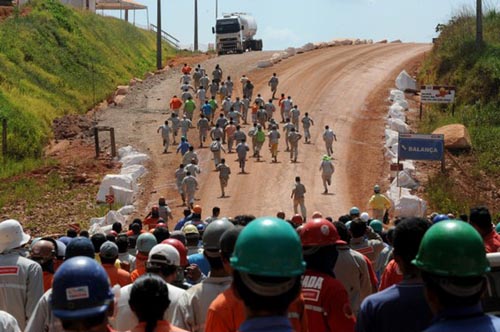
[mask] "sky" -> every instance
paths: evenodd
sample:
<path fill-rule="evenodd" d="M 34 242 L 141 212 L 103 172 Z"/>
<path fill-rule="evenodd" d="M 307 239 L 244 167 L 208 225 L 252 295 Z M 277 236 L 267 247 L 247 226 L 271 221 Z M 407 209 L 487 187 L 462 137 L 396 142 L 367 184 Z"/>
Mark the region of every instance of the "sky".
<path fill-rule="evenodd" d="M 258 29 L 256 38 L 263 39 L 264 50 L 280 50 L 289 47 L 299 47 L 309 42 L 321 42 L 339 38 L 353 38 L 379 40 L 386 39 L 390 41 L 399 39 L 405 42 L 431 42 L 436 35 L 435 28 L 437 24 L 447 22 L 451 17 L 465 6 L 474 9 L 476 0 L 306 0 L 218 0 L 218 13 L 243 12 L 252 14 L 257 19 Z M 183 46 L 192 46 L 194 38 L 194 0 L 161 0 L 162 25 L 163 29 L 178 39 Z M 217 0 L 198 0 L 199 26 L 199 46 L 214 42 L 214 36 L 211 29 L 215 22 L 215 5 Z M 150 23 L 156 24 L 157 0 L 134 0 L 148 6 Z M 135 15 L 135 23 L 146 27 L 147 21 L 146 11 L 137 11 Z M 483 0 L 486 7 L 499 8 L 500 0 Z M 129 21 L 133 21 L 134 14 L 130 12 Z M 106 15 L 120 16 L 107 11 Z"/>

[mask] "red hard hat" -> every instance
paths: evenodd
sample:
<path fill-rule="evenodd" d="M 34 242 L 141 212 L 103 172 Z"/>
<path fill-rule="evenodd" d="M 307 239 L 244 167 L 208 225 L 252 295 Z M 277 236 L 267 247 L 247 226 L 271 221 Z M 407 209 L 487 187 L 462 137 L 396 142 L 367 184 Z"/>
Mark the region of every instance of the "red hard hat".
<path fill-rule="evenodd" d="M 325 219 L 321 218 L 318 218 L 309 220 L 305 223 L 299 233 L 302 242 L 302 246 L 306 247 L 323 246 L 337 244 L 346 244 L 346 242 L 341 240 L 339 235 L 334 225 L 329 221 Z"/>
<path fill-rule="evenodd" d="M 299 214 L 295 214 L 291 219 L 292 224 L 299 226 L 303 224 L 303 219 L 301 215 Z"/>
<path fill-rule="evenodd" d="M 177 239 L 171 238 L 170 238 L 160 242 L 163 244 L 167 244 L 171 245 L 178 251 L 180 258 L 180 266 L 183 267 L 188 265 L 187 253 L 187 249 L 182 242 Z"/>

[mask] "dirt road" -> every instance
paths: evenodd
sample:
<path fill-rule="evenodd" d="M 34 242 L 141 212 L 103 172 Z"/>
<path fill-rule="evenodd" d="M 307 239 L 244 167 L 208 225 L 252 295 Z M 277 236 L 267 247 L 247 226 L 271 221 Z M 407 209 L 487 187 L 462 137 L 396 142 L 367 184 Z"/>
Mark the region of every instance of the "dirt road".
<path fill-rule="evenodd" d="M 307 190 L 306 205 L 309 215 L 316 210 L 335 217 L 346 213 L 352 205 L 357 205 L 364 209 L 373 184 L 381 178 L 383 161 L 382 147 L 383 141 L 383 114 L 377 114 L 366 107 L 367 97 L 395 70 L 408 60 L 430 49 L 427 44 L 376 44 L 330 48 L 318 50 L 295 56 L 267 69 L 255 69 L 256 62 L 260 59 L 269 58 L 269 53 L 256 52 L 239 56 L 233 55 L 220 57 L 208 60 L 202 64 L 210 72 L 216 63 L 220 63 L 225 75 L 231 75 L 236 82 L 242 74 L 247 74 L 255 84 L 254 96 L 260 92 L 265 99 L 271 97 L 267 82 L 273 71 L 278 74 L 280 81 L 278 91 L 291 96 L 303 114 L 308 111 L 315 123 L 311 130 L 313 144 L 300 143 L 298 163 L 290 163 L 282 135 L 277 163 L 271 163 L 270 151 L 265 147 L 263 162 L 257 162 L 251 157 L 247 164 L 247 174 L 239 174 L 235 154 L 224 155 L 232 170 L 225 198 L 220 198 L 219 180 L 211 159 L 212 155 L 208 148 L 199 150 L 202 172 L 199 176 L 200 188 L 197 197 L 207 216 L 212 206 L 220 206 L 223 216 L 233 216 L 237 214 L 275 215 L 278 210 L 284 210 L 289 217 L 293 212 L 290 194 L 295 176 L 300 176 Z M 168 116 L 168 101 L 173 94 L 179 92 L 179 68 L 145 81 L 142 85 L 132 88 L 122 106 L 110 108 L 99 115 L 100 124 L 116 127 L 117 141 L 120 146 L 130 144 L 150 154 L 152 161 L 150 178 L 146 180 L 141 199 L 140 209 L 148 203 L 153 204 L 159 195 L 165 195 L 178 216 L 182 210 L 180 206 L 181 201 L 175 190 L 175 182 L 173 174 L 181 159 L 180 155 L 162 153 L 161 140 L 156 130 Z M 338 142 L 334 143 L 335 172 L 331 189 L 332 194 L 324 195 L 319 168 L 321 157 L 325 152 L 322 136 L 323 128 L 327 123 L 337 134 Z M 193 129 L 190 133 L 190 139 L 197 148 L 197 132 Z M 242 95 L 238 88 L 235 95 Z M 141 216 L 145 210 L 139 210 Z"/>

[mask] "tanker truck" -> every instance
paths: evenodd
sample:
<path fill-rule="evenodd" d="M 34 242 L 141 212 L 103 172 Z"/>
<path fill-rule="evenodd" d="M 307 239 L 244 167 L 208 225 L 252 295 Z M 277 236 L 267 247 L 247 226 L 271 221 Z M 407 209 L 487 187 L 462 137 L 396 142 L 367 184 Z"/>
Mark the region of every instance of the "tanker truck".
<path fill-rule="evenodd" d="M 253 39 L 257 31 L 257 24 L 253 16 L 245 13 L 232 13 L 230 14 L 225 14 L 216 20 L 216 26 L 212 28 L 212 32 L 216 34 L 216 50 L 219 55 L 230 53 L 242 53 L 247 50 L 262 51 L 262 40 L 258 39 Z"/>

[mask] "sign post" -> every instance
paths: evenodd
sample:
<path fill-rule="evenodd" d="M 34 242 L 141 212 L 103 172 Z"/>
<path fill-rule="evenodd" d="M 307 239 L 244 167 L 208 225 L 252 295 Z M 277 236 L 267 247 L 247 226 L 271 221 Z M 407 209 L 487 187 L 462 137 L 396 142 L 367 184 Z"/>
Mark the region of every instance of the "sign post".
<path fill-rule="evenodd" d="M 400 160 L 428 160 L 441 161 L 441 171 L 445 172 L 444 143 L 444 135 L 440 134 L 432 134 L 428 135 L 418 134 L 398 134 L 398 164 Z"/>
<path fill-rule="evenodd" d="M 421 96 L 420 105 L 420 111 L 419 115 L 420 121 L 422 117 L 423 104 L 428 103 L 430 104 L 454 104 L 455 94 L 456 94 L 456 88 L 452 86 L 429 85 L 425 85 L 421 87 L 420 98 Z M 453 105 L 452 110 L 452 115 L 454 115 L 454 105 Z"/>

